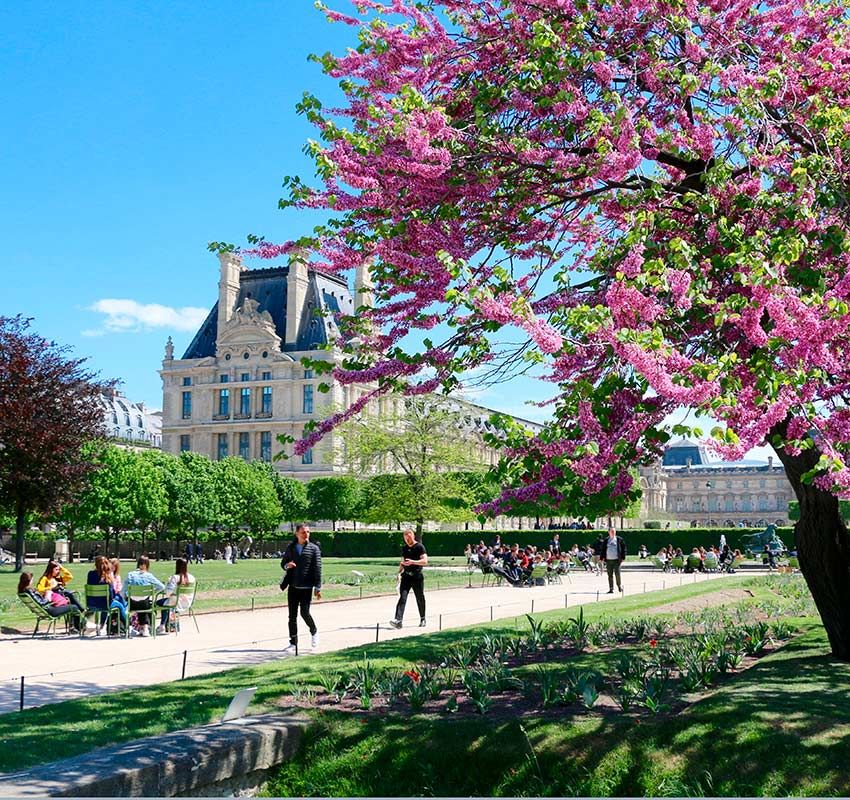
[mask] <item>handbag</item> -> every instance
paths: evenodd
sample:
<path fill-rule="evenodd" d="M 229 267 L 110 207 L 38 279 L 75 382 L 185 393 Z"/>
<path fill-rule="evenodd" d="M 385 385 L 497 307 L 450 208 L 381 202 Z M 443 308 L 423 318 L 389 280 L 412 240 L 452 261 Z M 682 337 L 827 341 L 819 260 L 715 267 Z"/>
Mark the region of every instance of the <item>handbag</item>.
<path fill-rule="evenodd" d="M 64 607 L 70 604 L 69 599 L 65 596 L 56 592 L 52 593 L 51 605 L 54 607 Z"/>

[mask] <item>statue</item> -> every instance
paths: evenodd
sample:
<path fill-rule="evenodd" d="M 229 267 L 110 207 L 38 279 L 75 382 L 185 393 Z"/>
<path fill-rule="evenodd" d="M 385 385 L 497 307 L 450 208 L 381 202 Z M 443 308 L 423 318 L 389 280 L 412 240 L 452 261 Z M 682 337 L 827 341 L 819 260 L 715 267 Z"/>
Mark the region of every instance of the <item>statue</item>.
<path fill-rule="evenodd" d="M 750 534 L 742 537 L 742 542 L 746 552 L 755 553 L 763 552 L 766 545 L 771 552 L 781 553 L 787 549 L 783 542 L 777 535 L 775 524 L 768 524 L 766 528 L 762 533 Z"/>
<path fill-rule="evenodd" d="M 174 356 L 174 348 L 173 341 L 171 336 L 169 336 L 166 343 L 165 348 L 165 360 L 173 360 Z"/>

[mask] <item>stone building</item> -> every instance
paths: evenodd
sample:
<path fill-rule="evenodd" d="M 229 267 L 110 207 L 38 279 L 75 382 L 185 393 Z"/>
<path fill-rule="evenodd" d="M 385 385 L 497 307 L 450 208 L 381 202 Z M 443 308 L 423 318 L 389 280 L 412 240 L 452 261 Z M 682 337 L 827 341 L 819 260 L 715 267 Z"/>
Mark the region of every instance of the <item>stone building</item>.
<path fill-rule="evenodd" d="M 161 444 L 162 413 L 158 411 L 151 411 L 142 403 L 134 403 L 117 390 L 113 389 L 102 393 L 98 398 L 103 414 L 103 423 L 107 436 L 119 444 L 132 447 L 150 447 L 159 448 Z"/>
<path fill-rule="evenodd" d="M 731 461 L 711 461 L 705 447 L 689 440 L 681 439 L 669 444 L 660 463 L 639 470 L 643 494 L 641 518 L 652 519 L 654 513 L 688 522 L 694 527 L 763 527 L 770 523 L 777 525 L 789 525 L 788 502 L 795 498 L 782 466 L 769 457 L 766 463 L 752 460 Z"/>
<path fill-rule="evenodd" d="M 366 266 L 356 269 L 354 297 L 344 279 L 314 270 L 303 253 L 295 253 L 288 265 L 248 271 L 235 253 L 220 254 L 219 298 L 181 358 L 176 358 L 170 338 L 160 374 L 163 382 L 163 449 L 174 454 L 188 450 L 219 459 L 230 455 L 272 462 L 280 472 L 306 480 L 343 471 L 334 455 L 338 443 L 332 431 L 320 444 L 300 457 L 293 454 L 293 445 L 281 445 L 277 439 L 281 433 L 300 440 L 308 421 L 325 417 L 330 409 L 345 409 L 373 387 L 362 383 L 343 386 L 304 367 L 302 357 L 338 362 L 340 352 L 326 347 L 339 336 L 335 315 L 351 313 L 371 302 L 371 280 Z M 482 441 L 491 410 L 456 400 L 465 417 L 462 434 L 482 464 L 496 463 L 497 454 Z M 404 401 L 396 397 L 383 397 L 369 405 L 369 413 L 398 415 L 390 405 Z M 329 393 L 318 392 L 320 383 L 331 384 Z M 289 458 L 273 461 L 282 449 Z"/>

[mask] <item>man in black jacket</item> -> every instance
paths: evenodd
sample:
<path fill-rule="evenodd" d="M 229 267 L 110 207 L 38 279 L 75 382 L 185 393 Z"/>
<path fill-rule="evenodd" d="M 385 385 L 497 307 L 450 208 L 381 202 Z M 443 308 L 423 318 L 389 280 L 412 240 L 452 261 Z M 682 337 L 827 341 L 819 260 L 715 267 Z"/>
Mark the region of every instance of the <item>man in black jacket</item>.
<path fill-rule="evenodd" d="M 287 546 L 280 564 L 285 573 L 280 589 L 288 589 L 289 630 L 290 643 L 283 653 L 296 652 L 297 635 L 297 618 L 299 610 L 311 633 L 311 647 L 315 650 L 320 642 L 316 625 L 310 613 L 310 605 L 314 593 L 317 600 L 321 600 L 321 553 L 316 544 L 310 542 L 310 529 L 304 524 L 299 524 L 296 528 L 296 539 Z"/>

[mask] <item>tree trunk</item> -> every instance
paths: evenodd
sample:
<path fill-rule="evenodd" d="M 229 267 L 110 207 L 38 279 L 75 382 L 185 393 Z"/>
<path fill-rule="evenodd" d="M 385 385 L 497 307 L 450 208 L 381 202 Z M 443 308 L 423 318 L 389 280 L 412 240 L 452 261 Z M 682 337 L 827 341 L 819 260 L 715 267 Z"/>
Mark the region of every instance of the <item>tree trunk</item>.
<path fill-rule="evenodd" d="M 775 448 L 799 502 L 800 518 L 795 527 L 795 542 L 801 571 L 807 583 L 827 633 L 833 656 L 843 661 L 850 661 L 850 535 L 840 513 L 838 498 L 810 484 L 803 483 L 800 476 L 814 468 L 821 454 L 814 449 L 806 450 L 795 456 L 788 455 L 782 448 Z M 774 433 L 784 434 L 785 422 L 774 429 Z"/>
<path fill-rule="evenodd" d="M 416 521 L 416 535 L 415 537 L 417 542 L 420 542 L 422 540 L 422 536 L 424 523 L 424 518 L 419 517 Z"/>
<path fill-rule="evenodd" d="M 74 563 L 74 529 L 69 527 L 67 536 L 68 542 L 68 563 Z"/>
<path fill-rule="evenodd" d="M 25 530 L 26 513 L 22 506 L 19 505 L 16 515 L 16 536 L 15 559 L 15 571 L 19 572 L 23 569 L 25 541 L 24 543 Z"/>
<path fill-rule="evenodd" d="M 336 519 L 332 520 L 332 531 L 336 532 L 336 525 L 337 521 L 335 520 Z"/>

